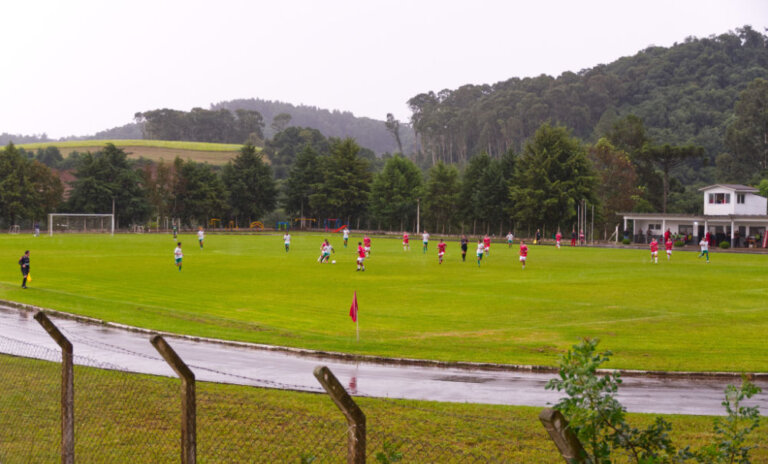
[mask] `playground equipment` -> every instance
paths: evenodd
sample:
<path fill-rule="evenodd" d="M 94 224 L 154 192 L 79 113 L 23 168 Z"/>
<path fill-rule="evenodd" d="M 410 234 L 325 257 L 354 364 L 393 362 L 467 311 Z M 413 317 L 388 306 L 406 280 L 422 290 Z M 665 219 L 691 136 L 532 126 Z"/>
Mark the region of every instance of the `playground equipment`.
<path fill-rule="evenodd" d="M 263 230 L 264 228 L 264 226 L 262 222 L 260 221 L 253 221 L 255 222 L 251 222 L 251 223 L 249 226 L 250 229 L 254 229 Z"/>
<path fill-rule="evenodd" d="M 209 226 L 213 228 L 217 228 L 220 225 L 221 221 L 219 218 L 213 218 L 209 219 Z"/>
<path fill-rule="evenodd" d="M 238 228 L 233 220 L 230 220 L 225 230 L 232 231 L 240 229 Z"/>
<path fill-rule="evenodd" d="M 290 229 L 290 223 L 288 222 L 282 221 L 278 221 L 280 222 L 276 222 L 276 229 L 279 230 L 286 230 L 286 231 Z"/>
<path fill-rule="evenodd" d="M 341 219 L 333 218 L 328 218 L 324 220 L 324 227 L 326 232 L 330 230 L 331 229 L 337 229 L 343 226 L 342 221 Z"/>
<path fill-rule="evenodd" d="M 20 232 L 20 226 L 18 225 L 12 225 L 9 229 L 9 234 L 19 234 Z"/>

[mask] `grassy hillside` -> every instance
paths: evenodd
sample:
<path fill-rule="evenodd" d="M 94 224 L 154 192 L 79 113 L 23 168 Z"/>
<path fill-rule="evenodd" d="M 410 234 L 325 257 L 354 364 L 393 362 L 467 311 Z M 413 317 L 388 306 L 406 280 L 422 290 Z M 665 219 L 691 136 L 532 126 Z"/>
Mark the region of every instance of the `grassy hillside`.
<path fill-rule="evenodd" d="M 50 146 L 56 146 L 64 156 L 73 151 L 85 152 L 90 151 L 96 151 L 108 143 L 112 143 L 118 147 L 123 149 L 128 153 L 130 158 L 136 159 L 141 157 L 155 161 L 171 161 L 177 156 L 185 160 L 189 159 L 199 162 L 206 162 L 210 164 L 224 164 L 235 157 L 239 151 L 242 145 L 198 142 L 147 140 L 86 140 L 80 141 L 34 143 L 17 145 L 29 151 L 33 151 Z"/>
<path fill-rule="evenodd" d="M 201 250 L 194 235 L 181 235 L 185 253 L 182 273 L 173 264 L 174 242 L 170 234 L 122 235 L 55 235 L 51 238 L 0 234 L 0 256 L 5 263 L 14 263 L 25 249 L 31 249 L 33 282 L 29 290 L 22 290 L 18 267 L 9 265 L 0 268 L 0 297 L 128 324 L 188 334 L 353 353 L 433 359 L 524 364 L 555 365 L 558 355 L 584 336 L 599 337 L 614 354 L 611 368 L 718 371 L 768 371 L 768 352 L 764 349 L 768 323 L 765 300 L 768 290 L 764 274 L 766 256 L 713 252 L 710 265 L 697 258 L 694 252 L 676 251 L 670 263 L 650 264 L 648 251 L 540 246 L 531 246 L 527 270 L 520 270 L 517 247 L 495 244 L 479 268 L 471 255 L 462 263 L 455 241 L 448 244 L 446 261 L 439 266 L 434 245 L 423 255 L 417 242 L 410 252 L 403 252 L 399 240 L 376 238 L 364 272 L 355 272 L 355 248 L 343 248 L 339 235 L 329 234 L 338 264 L 317 264 L 322 235 L 295 235 L 290 253 L 284 251 L 281 234 L 236 236 L 210 234 Z M 360 304 L 360 342 L 355 342 L 355 326 L 347 313 L 355 290 Z M 361 237 L 353 235 L 350 241 L 355 245 Z"/>

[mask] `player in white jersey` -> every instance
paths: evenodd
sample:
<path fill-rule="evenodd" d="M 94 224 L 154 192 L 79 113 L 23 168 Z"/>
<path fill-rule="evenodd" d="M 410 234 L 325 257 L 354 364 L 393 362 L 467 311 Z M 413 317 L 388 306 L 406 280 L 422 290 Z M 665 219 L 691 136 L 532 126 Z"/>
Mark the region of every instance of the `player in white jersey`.
<path fill-rule="evenodd" d="M 349 230 L 346 226 L 343 230 L 343 237 L 344 247 L 346 248 L 348 244 L 349 234 Z"/>
<path fill-rule="evenodd" d="M 197 236 L 200 248 L 202 249 L 203 247 L 203 243 L 205 236 L 204 232 L 202 227 L 199 227 L 199 229 L 197 233 Z"/>
<path fill-rule="evenodd" d="M 426 230 L 425 229 L 422 235 L 423 245 L 423 253 L 426 253 L 427 251 L 429 239 L 430 236 Z"/>
<path fill-rule="evenodd" d="M 183 254 L 181 246 L 181 242 L 178 242 L 174 252 L 175 263 L 177 267 L 179 272 L 182 270 L 182 264 Z"/>
<path fill-rule="evenodd" d="M 283 237 L 285 249 L 286 252 L 289 252 L 290 246 L 290 242 L 291 238 L 290 234 L 286 233 Z"/>
<path fill-rule="evenodd" d="M 476 255 L 477 253 L 477 263 L 479 267 L 485 251 L 485 247 L 483 242 L 480 238 L 478 241 Z"/>

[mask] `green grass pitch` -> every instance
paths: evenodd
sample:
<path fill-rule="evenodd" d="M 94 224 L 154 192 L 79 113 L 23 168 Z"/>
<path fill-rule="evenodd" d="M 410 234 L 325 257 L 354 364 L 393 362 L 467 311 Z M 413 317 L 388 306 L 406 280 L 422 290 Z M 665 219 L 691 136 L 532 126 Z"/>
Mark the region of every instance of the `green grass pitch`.
<path fill-rule="evenodd" d="M 193 234 L 180 236 L 185 254 L 183 272 L 177 272 L 173 260 L 174 239 L 168 234 L 122 235 L 57 235 L 34 238 L 30 235 L 3 235 L 0 239 L 0 294 L 2 298 L 147 328 L 202 336 L 362 354 L 461 361 L 554 365 L 558 355 L 584 336 L 602 338 L 601 348 L 613 350 L 612 368 L 708 371 L 768 371 L 768 352 L 765 348 L 768 319 L 766 267 L 768 256 L 712 252 L 710 265 L 693 252 L 675 251 L 670 263 L 661 251 L 659 264 L 653 265 L 646 250 L 530 246 L 527 270 L 520 270 L 517 248 L 494 242 L 490 255 L 477 267 L 472 242 L 466 262 L 461 262 L 458 243 L 451 239 L 444 264 L 438 265 L 436 246 L 438 237 L 434 234 L 428 253 L 422 254 L 419 236 L 412 239 L 410 252 L 403 252 L 399 238 L 373 238 L 372 256 L 366 260 L 366 272 L 355 272 L 356 244 L 362 237 L 354 233 L 346 250 L 339 234 L 294 234 L 290 253 L 284 252 L 282 233 L 243 236 L 208 234 L 202 251 Z M 21 276 L 16 262 L 25 249 L 30 249 L 33 281 L 28 290 L 20 290 Z M 336 249 L 335 264 L 318 264 L 321 241 L 327 236 Z M 348 314 L 354 291 L 359 299 L 360 342 L 355 341 L 355 326 Z"/>

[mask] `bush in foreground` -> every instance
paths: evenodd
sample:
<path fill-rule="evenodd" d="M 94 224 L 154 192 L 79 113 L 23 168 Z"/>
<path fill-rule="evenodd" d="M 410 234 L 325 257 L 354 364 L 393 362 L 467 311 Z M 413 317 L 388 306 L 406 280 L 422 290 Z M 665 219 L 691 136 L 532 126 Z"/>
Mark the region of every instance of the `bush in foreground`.
<path fill-rule="evenodd" d="M 726 388 L 724 404 L 728 416 L 723 419 L 717 417 L 714 421 L 715 442 L 693 451 L 687 446 L 682 449 L 675 449 L 669 436 L 673 426 L 661 416 L 643 430 L 630 426 L 626 421 L 626 408 L 615 398 L 621 382 L 620 374 L 614 371 L 598 376 L 597 369 L 611 358 L 611 351 L 597 352 L 598 339 L 585 339 L 560 358 L 559 378 L 548 381 L 546 389 L 565 391 L 567 397 L 561 399 L 555 406 L 566 418 L 582 444 L 586 453 L 584 463 L 609 463 L 616 459 L 616 455 L 625 454 L 633 463 L 679 463 L 686 462 L 709 463 L 748 463 L 750 450 L 756 447 L 746 445 L 748 436 L 760 423 L 758 407 L 746 407 L 741 405 L 742 401 L 762 391 L 744 376 L 740 388 L 730 385 Z"/>

